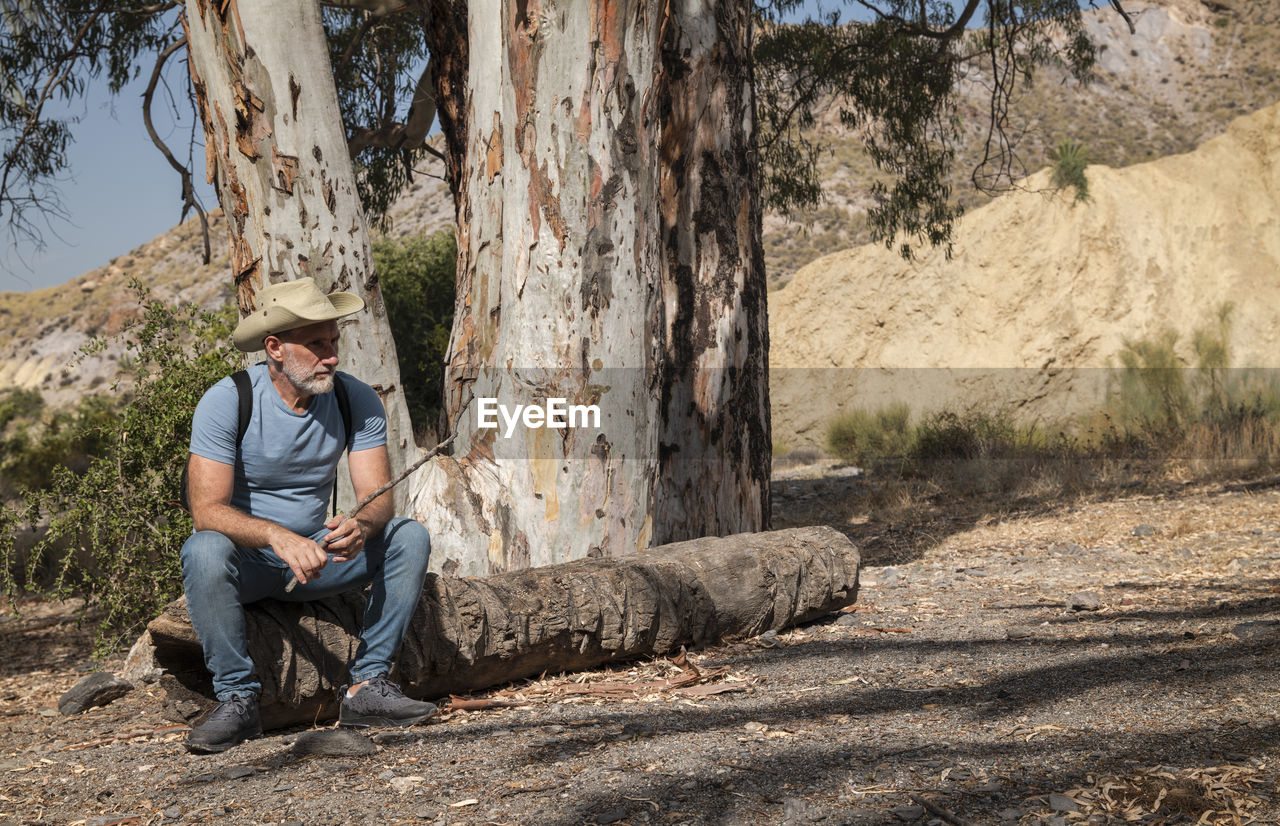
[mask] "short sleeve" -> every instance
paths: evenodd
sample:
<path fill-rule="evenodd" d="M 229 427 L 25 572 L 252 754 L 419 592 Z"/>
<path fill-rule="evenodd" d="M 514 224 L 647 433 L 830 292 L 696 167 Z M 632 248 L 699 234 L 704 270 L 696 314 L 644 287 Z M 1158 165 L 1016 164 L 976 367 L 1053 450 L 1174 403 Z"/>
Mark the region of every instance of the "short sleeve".
<path fill-rule="evenodd" d="M 205 392 L 197 406 L 192 422 L 192 431 L 190 443 L 190 453 L 229 465 L 235 465 L 237 456 L 237 431 L 239 419 L 239 401 L 238 392 L 230 377 L 220 381 Z"/>
<path fill-rule="evenodd" d="M 343 374 L 344 384 L 347 388 L 351 411 L 353 432 L 351 450 L 356 451 L 378 447 L 386 444 L 387 440 L 386 414 L 382 403 L 376 391 L 366 383 L 354 379 Z"/>

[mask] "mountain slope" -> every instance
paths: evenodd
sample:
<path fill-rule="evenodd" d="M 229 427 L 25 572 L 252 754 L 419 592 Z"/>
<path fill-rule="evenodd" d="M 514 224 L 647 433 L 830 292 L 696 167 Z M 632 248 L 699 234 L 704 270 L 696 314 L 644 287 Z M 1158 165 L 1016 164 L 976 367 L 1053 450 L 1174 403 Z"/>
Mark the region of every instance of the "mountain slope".
<path fill-rule="evenodd" d="M 1106 367 L 1125 342 L 1171 328 L 1186 337 L 1212 321 L 1221 305 L 1233 302 L 1232 366 L 1280 367 L 1280 104 L 1232 122 L 1226 133 L 1193 152 L 1121 169 L 1092 165 L 1087 171 L 1091 200 L 1073 204 L 1073 192 L 1051 193 L 1046 170 L 1029 179 L 1026 191 L 1012 193 L 970 213 L 961 223 L 952 260 L 936 250 L 911 263 L 876 244 L 832 254 L 800 270 L 790 284 L 770 295 L 771 383 L 775 440 L 791 447 L 822 442 L 826 424 L 840 409 L 879 407 L 894 399 L 907 401 L 916 411 L 990 403 L 1015 404 L 1029 414 L 1051 419 L 1097 407 L 1104 391 L 1105 371 L 1085 369 Z"/>

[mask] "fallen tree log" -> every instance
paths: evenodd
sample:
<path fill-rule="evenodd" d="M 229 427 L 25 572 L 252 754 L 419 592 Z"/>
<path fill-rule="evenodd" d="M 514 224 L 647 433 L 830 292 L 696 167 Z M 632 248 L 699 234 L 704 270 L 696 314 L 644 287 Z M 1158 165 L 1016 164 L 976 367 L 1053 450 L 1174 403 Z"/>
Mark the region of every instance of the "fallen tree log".
<path fill-rule="evenodd" d="M 430 575 L 392 676 L 411 697 L 428 698 L 472 691 L 547 672 L 573 671 L 735 637 L 751 636 L 809 621 L 855 602 L 858 584 L 859 554 L 847 537 L 829 527 L 810 527 L 675 543 L 625 557 L 597 558 L 479 578 L 453 579 Z M 353 593 L 310 603 L 259 602 L 246 608 L 249 648 L 263 686 L 259 710 L 268 729 L 336 717 L 339 687 L 347 681 L 346 662 L 354 655 L 364 604 L 363 593 Z M 149 625 L 148 632 L 172 717 L 189 722 L 213 703 L 210 679 L 183 600 L 177 600 Z"/>

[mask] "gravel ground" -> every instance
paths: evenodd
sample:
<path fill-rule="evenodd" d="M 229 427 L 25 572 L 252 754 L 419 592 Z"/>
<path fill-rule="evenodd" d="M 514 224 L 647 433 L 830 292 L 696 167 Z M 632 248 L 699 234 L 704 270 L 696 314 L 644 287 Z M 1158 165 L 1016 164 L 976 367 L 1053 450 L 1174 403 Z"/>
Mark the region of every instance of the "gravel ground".
<path fill-rule="evenodd" d="M 1280 672 L 1280 493 L 1274 485 L 1222 485 L 974 520 L 919 543 L 896 565 L 869 558 L 856 608 L 801 629 L 690 652 L 688 660 L 707 679 L 694 691 L 653 685 L 691 672 L 667 660 L 516 685 L 497 696 L 511 707 L 447 713 L 423 728 L 368 733 L 376 751 L 366 756 L 301 754 L 298 729 L 276 732 L 218 756 L 189 756 L 180 745 L 185 730 L 161 718 L 157 689 L 135 691 L 107 706 L 63 718 L 57 699 L 89 670 L 87 638 L 64 605 L 26 602 L 21 617 L 0 619 L 0 823 L 446 823 L 451 824 L 716 823 L 873 824 L 1280 823 Z M 780 505 L 800 492 L 780 482 Z"/>

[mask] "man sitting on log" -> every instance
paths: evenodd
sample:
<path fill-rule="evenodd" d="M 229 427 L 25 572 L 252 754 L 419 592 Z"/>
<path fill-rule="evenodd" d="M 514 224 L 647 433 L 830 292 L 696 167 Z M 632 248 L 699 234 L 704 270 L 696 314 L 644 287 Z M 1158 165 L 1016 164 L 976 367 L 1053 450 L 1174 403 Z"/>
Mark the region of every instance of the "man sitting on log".
<path fill-rule="evenodd" d="M 415 521 L 393 517 L 393 497 L 386 492 L 352 518 L 325 516 L 341 456 L 348 448 L 350 476 L 358 501 L 390 480 L 385 413 L 376 391 L 351 376 L 337 373 L 338 318 L 361 311 L 365 302 L 350 292 L 325 295 L 310 277 L 263 288 L 257 295 L 258 308 L 239 323 L 233 344 L 244 353 L 265 350 L 266 360 L 247 369 L 248 380 L 226 377 L 204 393 L 193 418 L 186 492 L 196 531 L 180 552 L 187 605 L 219 703 L 208 719 L 189 734 L 185 747 L 194 753 L 219 753 L 261 733 L 257 696 L 261 689 L 248 653 L 243 605 L 267 598 L 298 601 L 317 600 L 371 583 L 361 636 L 340 706 L 339 724 L 352 727 L 413 725 L 436 712 L 434 704 L 408 699 L 387 677 L 417 604 L 427 571 L 430 542 L 426 529 Z M 242 423 L 246 402 L 251 402 L 247 424 Z"/>

